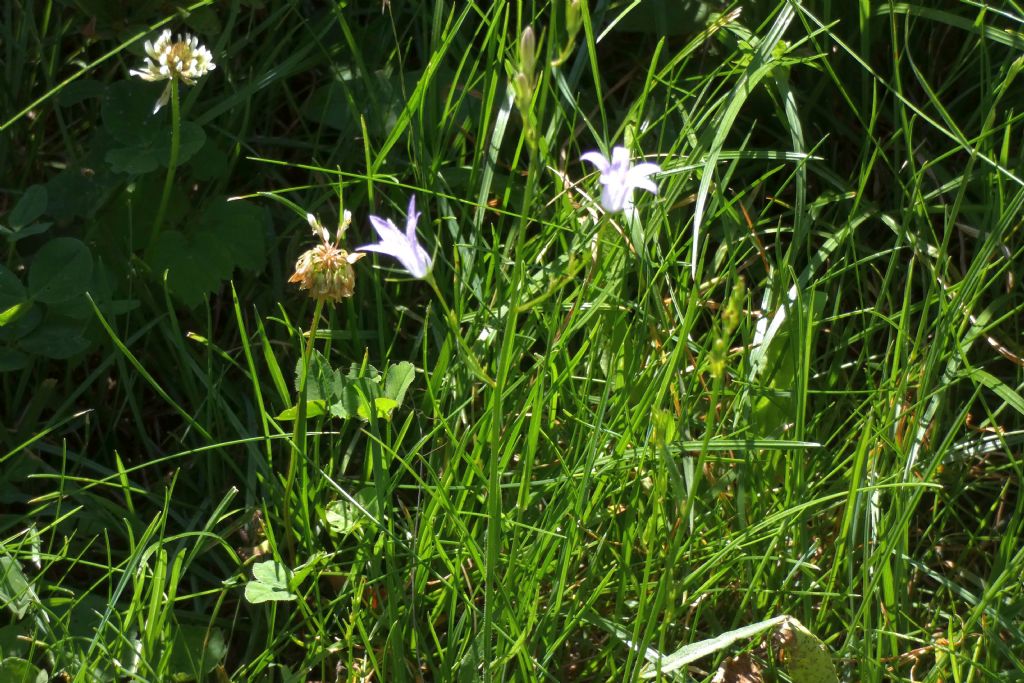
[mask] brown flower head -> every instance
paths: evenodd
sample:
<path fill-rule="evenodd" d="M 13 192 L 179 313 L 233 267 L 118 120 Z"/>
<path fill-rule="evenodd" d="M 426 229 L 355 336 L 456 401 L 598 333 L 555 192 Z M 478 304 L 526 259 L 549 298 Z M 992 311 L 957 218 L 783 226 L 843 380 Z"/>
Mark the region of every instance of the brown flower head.
<path fill-rule="evenodd" d="M 315 236 L 322 240 L 320 244 L 304 252 L 297 261 L 294 275 L 289 278 L 289 282 L 299 283 L 300 289 L 307 290 L 312 299 L 338 302 L 353 295 L 355 281 L 355 273 L 352 265 L 365 255 L 361 253 L 349 253 L 338 245 L 351 219 L 350 213 L 345 211 L 334 240 L 330 240 L 329 233 L 312 214 L 307 214 L 307 219 Z"/>

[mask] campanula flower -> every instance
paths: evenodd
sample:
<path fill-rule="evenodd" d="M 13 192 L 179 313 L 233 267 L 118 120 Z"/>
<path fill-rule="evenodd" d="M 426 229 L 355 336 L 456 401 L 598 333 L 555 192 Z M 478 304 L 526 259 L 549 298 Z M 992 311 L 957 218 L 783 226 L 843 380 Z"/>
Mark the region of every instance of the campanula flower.
<path fill-rule="evenodd" d="M 581 155 L 581 160 L 593 164 L 600 172 L 600 183 L 602 184 L 601 203 L 605 210 L 612 213 L 631 210 L 633 205 L 632 196 L 633 190 L 639 188 L 657 195 L 657 185 L 647 177 L 662 170 L 659 165 L 652 163 L 641 163 L 631 167 L 629 153 L 625 147 L 617 146 L 612 151 L 611 160 L 595 150 Z"/>
<path fill-rule="evenodd" d="M 426 278 L 432 267 L 432 258 L 420 244 L 416 234 L 417 221 L 420 215 L 415 208 L 415 196 L 411 196 L 409 203 L 404 234 L 391 220 L 370 215 L 370 221 L 380 238 L 380 242 L 357 247 L 357 251 L 371 251 L 386 254 L 396 258 L 411 275 L 418 279 Z"/>

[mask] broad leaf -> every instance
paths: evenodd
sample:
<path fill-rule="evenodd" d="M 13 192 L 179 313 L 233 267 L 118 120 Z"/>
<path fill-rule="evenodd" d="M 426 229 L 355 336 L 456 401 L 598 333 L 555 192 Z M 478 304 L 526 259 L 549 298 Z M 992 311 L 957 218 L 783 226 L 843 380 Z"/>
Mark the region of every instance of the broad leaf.
<path fill-rule="evenodd" d="M 33 222 L 45 212 L 48 201 L 48 195 L 46 186 L 37 184 L 29 187 L 15 205 L 7 219 L 8 226 L 15 231 L 19 231 Z"/>
<path fill-rule="evenodd" d="M 46 671 L 23 659 L 11 657 L 0 660 L 0 681 L 7 683 L 46 683 L 49 679 Z"/>
<path fill-rule="evenodd" d="M 29 581 L 22 571 L 18 562 L 8 554 L 1 554 L 0 559 L 0 605 L 5 605 L 12 613 L 17 620 L 23 618 L 30 608 L 38 601 Z"/>
<path fill-rule="evenodd" d="M 789 618 L 778 628 L 777 639 L 781 644 L 782 656 L 791 679 L 803 683 L 838 683 L 837 673 L 826 645 L 794 618 Z"/>
<path fill-rule="evenodd" d="M 222 630 L 218 628 L 209 629 L 205 626 L 182 625 L 175 628 L 171 653 L 169 660 L 169 669 L 172 673 L 172 681 L 186 681 L 201 680 L 221 663 L 227 655 L 227 648 Z"/>
<path fill-rule="evenodd" d="M 362 525 L 369 521 L 368 515 L 379 517 L 379 506 L 377 502 L 376 493 L 374 487 L 366 487 L 355 493 L 352 500 L 345 498 L 338 499 L 329 504 L 326 511 L 326 519 L 332 531 L 344 535 L 359 531 Z"/>
<path fill-rule="evenodd" d="M 322 400 L 314 400 L 312 401 L 307 401 L 306 408 L 306 415 L 307 419 L 324 415 L 327 411 L 326 403 Z M 298 405 L 287 408 L 274 418 L 280 421 L 293 421 L 298 419 Z"/>
<path fill-rule="evenodd" d="M 27 367 L 29 363 L 29 356 L 23 352 L 16 349 L 8 348 L 0 348 L 0 373 L 17 371 Z"/>
<path fill-rule="evenodd" d="M 103 130 L 112 138 L 113 144 L 107 149 L 104 158 L 117 171 L 130 174 L 143 174 L 166 166 L 169 162 L 172 138 L 172 131 L 168 116 L 162 112 L 154 116 L 152 109 L 156 96 L 151 96 L 152 89 L 146 84 L 132 80 L 114 82 L 107 88 L 102 107 Z M 181 124 L 178 164 L 183 164 L 202 148 L 206 140 L 205 133 L 199 125 L 187 121 Z"/>
<path fill-rule="evenodd" d="M 35 355 L 55 359 L 67 359 L 88 349 L 90 343 L 82 334 L 81 325 L 70 324 L 62 322 L 51 322 L 47 320 L 35 330 L 18 341 L 18 346 L 25 351 Z"/>
<path fill-rule="evenodd" d="M 185 304 L 193 307 L 201 303 L 204 295 L 213 291 L 239 267 L 249 270 L 259 270 L 265 261 L 265 237 L 266 213 L 264 209 L 242 202 L 227 202 L 219 200 L 204 208 L 198 220 L 188 226 L 187 231 L 167 230 L 161 232 L 150 249 L 149 262 L 154 272 L 161 278 L 166 271 L 168 284 L 172 293 Z"/>
<path fill-rule="evenodd" d="M 287 601 L 294 600 L 297 596 L 290 592 L 291 571 L 281 563 L 270 560 L 253 564 L 253 580 L 246 584 L 244 594 L 247 601 L 254 604 L 270 601 Z"/>
<path fill-rule="evenodd" d="M 385 376 L 383 392 L 384 396 L 394 401 L 396 407 L 403 403 L 406 392 L 411 385 L 415 377 L 415 366 L 411 363 L 407 361 L 402 361 L 388 367 Z"/>
<path fill-rule="evenodd" d="M 49 241 L 36 253 L 29 271 L 28 280 L 29 295 L 36 300 L 45 303 L 55 303 L 67 300 L 82 294 L 89 288 L 93 266 L 92 255 L 84 243 L 74 238 L 60 237 Z"/>

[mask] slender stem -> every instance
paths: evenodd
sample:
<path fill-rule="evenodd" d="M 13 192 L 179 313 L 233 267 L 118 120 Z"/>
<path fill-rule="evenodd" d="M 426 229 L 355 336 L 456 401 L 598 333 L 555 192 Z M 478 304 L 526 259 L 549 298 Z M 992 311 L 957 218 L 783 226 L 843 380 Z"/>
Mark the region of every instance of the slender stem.
<path fill-rule="evenodd" d="M 487 491 L 485 577 L 483 635 L 484 682 L 505 679 L 501 668 L 494 664 L 503 658 L 500 652 L 495 651 L 494 633 L 502 611 L 498 598 L 501 580 L 499 572 L 504 505 L 500 486 L 502 456 L 505 451 L 504 432 L 505 428 L 504 399 L 508 378 L 515 362 L 514 353 L 518 316 L 524 290 L 525 266 L 521 258 L 515 258 L 512 277 L 513 287 L 507 302 L 508 311 L 495 370 L 495 383 L 492 388 L 492 398 L 489 406 L 490 416 L 490 453 L 487 465 L 488 485 Z M 526 238 L 526 230 L 539 177 L 542 168 L 539 155 L 535 153 L 531 155 L 519 223 L 516 234 L 514 255 L 523 254 Z"/>
<path fill-rule="evenodd" d="M 458 320 L 453 310 L 449 307 L 432 274 L 430 274 L 426 279 L 434 291 L 436 297 L 443 311 L 451 332 L 455 337 L 464 358 L 475 375 L 491 387 L 495 387 L 495 380 L 489 376 L 463 338 L 459 329 Z"/>
<path fill-rule="evenodd" d="M 296 463 L 299 456 L 304 457 L 306 452 L 307 381 L 309 373 L 309 364 L 324 303 L 324 299 L 317 299 L 309 334 L 303 356 L 303 363 L 297 402 L 297 414 L 295 422 L 285 485 L 283 518 L 285 535 L 287 542 L 290 563 L 294 565 L 296 556 L 295 551 L 294 531 L 292 527 L 290 510 L 291 504 L 291 494 L 295 479 Z M 303 504 L 303 519 L 308 523 L 308 511 Z"/>
<path fill-rule="evenodd" d="M 162 228 L 169 202 L 180 151 L 181 133 L 181 124 L 179 94 L 179 85 L 177 79 L 171 79 L 169 86 L 171 92 L 170 96 L 172 120 L 172 131 L 170 156 L 159 206 L 151 231 L 150 237 L 146 249 L 148 250 L 152 248 L 159 233 Z"/>

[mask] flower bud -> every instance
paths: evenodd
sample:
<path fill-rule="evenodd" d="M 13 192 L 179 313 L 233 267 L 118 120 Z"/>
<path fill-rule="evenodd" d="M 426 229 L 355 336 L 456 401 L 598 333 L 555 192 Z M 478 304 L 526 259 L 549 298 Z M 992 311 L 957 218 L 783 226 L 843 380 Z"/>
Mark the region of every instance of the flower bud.
<path fill-rule="evenodd" d="M 524 30 L 520 38 L 519 47 L 520 72 L 524 75 L 532 87 L 535 72 L 536 62 L 536 41 L 534 32 L 531 26 L 528 25 Z"/>
<path fill-rule="evenodd" d="M 742 276 L 737 279 L 722 314 L 722 318 L 726 334 L 731 334 L 738 327 L 744 304 L 746 291 L 744 278 Z"/>

